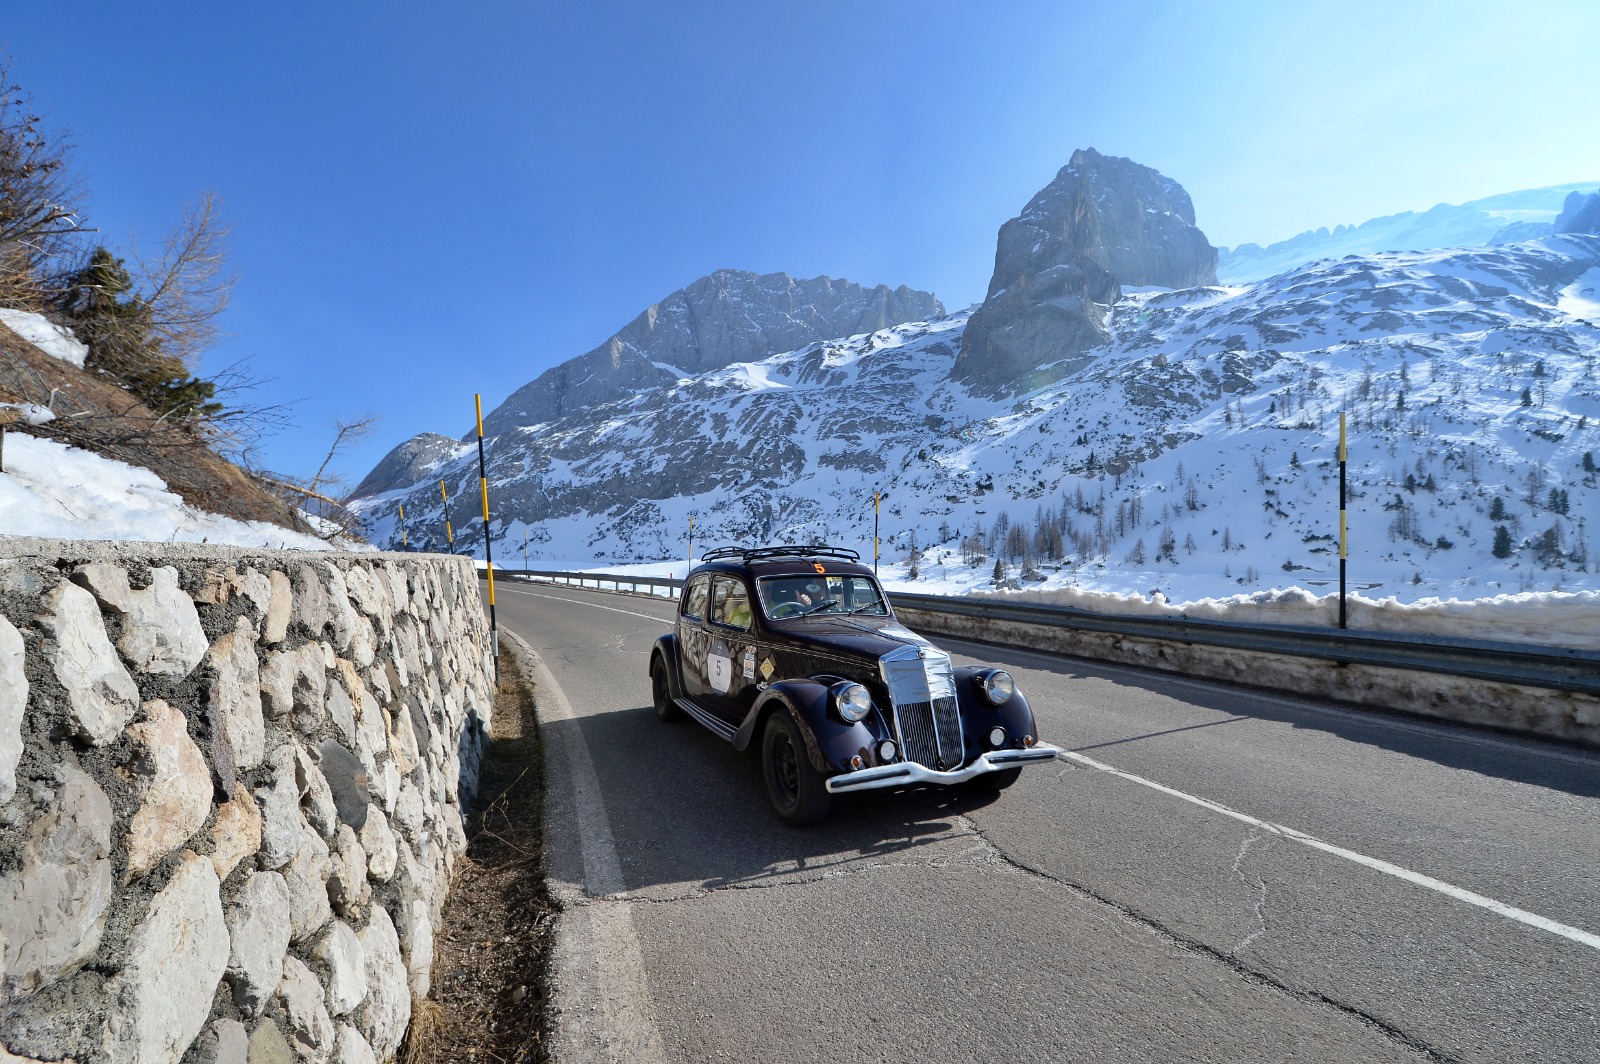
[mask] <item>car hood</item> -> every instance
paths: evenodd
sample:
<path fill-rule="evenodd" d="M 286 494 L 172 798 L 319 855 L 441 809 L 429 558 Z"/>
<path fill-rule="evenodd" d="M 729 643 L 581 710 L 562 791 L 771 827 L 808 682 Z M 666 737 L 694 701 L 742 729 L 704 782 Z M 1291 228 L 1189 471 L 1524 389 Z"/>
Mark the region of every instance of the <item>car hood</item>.
<path fill-rule="evenodd" d="M 932 643 L 906 628 L 893 618 L 872 618 L 823 615 L 798 619 L 772 627 L 774 633 L 791 642 L 834 653 L 845 653 L 875 661 L 885 654 L 908 646 L 935 649 Z"/>

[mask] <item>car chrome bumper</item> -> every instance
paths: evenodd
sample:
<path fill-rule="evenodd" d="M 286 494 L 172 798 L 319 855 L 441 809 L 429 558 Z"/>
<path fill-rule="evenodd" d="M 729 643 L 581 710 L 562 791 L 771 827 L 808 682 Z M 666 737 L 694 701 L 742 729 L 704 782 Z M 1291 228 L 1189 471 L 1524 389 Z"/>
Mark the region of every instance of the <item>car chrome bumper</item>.
<path fill-rule="evenodd" d="M 985 773 L 1032 764 L 1053 762 L 1061 751 L 1050 744 L 1040 743 L 1030 748 L 997 750 L 985 753 L 963 768 L 950 771 L 938 771 L 914 762 L 903 762 L 863 769 L 830 777 L 824 783 L 830 793 L 847 793 L 872 789 L 909 786 L 920 784 L 951 785 L 960 783 Z"/>

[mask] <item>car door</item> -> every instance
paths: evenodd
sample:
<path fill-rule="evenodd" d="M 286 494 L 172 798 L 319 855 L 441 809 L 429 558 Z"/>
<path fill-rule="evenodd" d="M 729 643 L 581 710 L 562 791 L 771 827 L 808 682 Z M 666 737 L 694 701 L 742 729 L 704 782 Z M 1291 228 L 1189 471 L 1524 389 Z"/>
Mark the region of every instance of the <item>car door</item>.
<path fill-rule="evenodd" d="M 711 640 L 707 626 L 711 584 L 710 575 L 703 574 L 690 579 L 681 603 L 677 626 L 680 650 L 680 674 L 685 694 L 699 703 L 705 704 L 707 687 L 706 666 Z"/>
<path fill-rule="evenodd" d="M 743 579 L 731 574 L 718 574 L 713 581 L 707 633 L 709 637 L 705 660 L 705 693 L 703 704 L 718 718 L 735 725 L 742 721 L 749 702 L 747 696 L 754 682 L 754 653 L 752 642 L 753 609 L 749 590 Z"/>

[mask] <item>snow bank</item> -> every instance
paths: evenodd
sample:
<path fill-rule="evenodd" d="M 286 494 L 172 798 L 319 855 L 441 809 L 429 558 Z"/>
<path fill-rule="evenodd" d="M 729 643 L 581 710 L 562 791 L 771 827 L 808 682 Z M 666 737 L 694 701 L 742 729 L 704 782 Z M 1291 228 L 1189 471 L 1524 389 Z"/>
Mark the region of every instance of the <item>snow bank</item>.
<path fill-rule="evenodd" d="M 10 432 L 5 439 L 4 472 L 0 474 L 0 536 L 28 536 L 58 539 L 205 542 L 255 548 L 325 550 L 335 547 L 351 548 L 349 544 L 333 544 L 265 522 L 246 522 L 194 509 L 167 488 L 165 481 L 152 472 L 53 441 Z"/>
<path fill-rule="evenodd" d="M 1392 597 L 1372 599 L 1355 594 L 1347 598 L 1347 620 L 1349 628 L 1437 637 L 1530 643 L 1591 649 L 1600 644 L 1600 592 L 1582 591 L 1569 593 L 1543 592 L 1508 594 L 1472 600 L 1430 598 L 1407 603 Z M 1120 595 L 1080 587 L 1047 591 L 989 592 L 980 596 L 1074 607 L 1098 613 L 1131 616 L 1161 616 L 1248 623 L 1336 627 L 1338 619 L 1338 594 L 1317 595 L 1297 587 L 1175 603 L 1160 596 Z"/>
<path fill-rule="evenodd" d="M 69 363 L 83 368 L 88 350 L 69 330 L 56 325 L 37 313 L 8 309 L 0 309 L 0 322 L 45 354 Z"/>

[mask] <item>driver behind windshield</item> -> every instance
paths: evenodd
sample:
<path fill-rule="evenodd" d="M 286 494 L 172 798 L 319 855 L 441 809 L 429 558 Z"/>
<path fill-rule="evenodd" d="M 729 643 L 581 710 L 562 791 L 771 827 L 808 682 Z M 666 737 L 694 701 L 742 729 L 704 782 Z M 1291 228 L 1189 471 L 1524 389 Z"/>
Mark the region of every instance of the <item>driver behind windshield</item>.
<path fill-rule="evenodd" d="M 792 618 L 815 612 L 829 612 L 842 609 L 846 612 L 869 611 L 876 613 L 884 613 L 879 596 L 869 582 L 861 579 L 802 575 L 800 576 L 765 578 L 758 582 L 760 599 L 768 616 L 774 619 Z"/>

